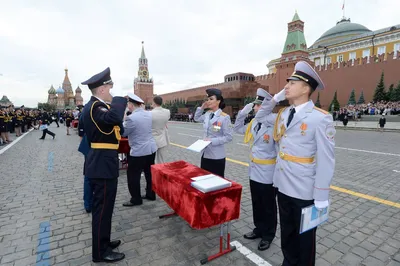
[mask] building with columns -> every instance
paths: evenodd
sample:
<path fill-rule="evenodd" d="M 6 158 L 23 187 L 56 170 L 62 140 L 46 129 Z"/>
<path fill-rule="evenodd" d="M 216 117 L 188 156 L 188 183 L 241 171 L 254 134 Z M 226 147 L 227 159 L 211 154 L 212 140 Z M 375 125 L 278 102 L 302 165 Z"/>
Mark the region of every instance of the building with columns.
<path fill-rule="evenodd" d="M 71 83 L 68 76 L 68 69 L 65 69 L 65 74 L 62 86 L 59 86 L 57 90 L 52 85 L 48 91 L 48 98 L 47 103 L 51 104 L 55 106 L 57 110 L 63 110 L 67 108 L 73 109 L 77 106 L 83 105 L 83 99 L 81 95 L 82 91 L 78 85 L 75 91 L 75 96 L 74 94 Z"/>
<path fill-rule="evenodd" d="M 400 66 L 400 24 L 373 31 L 360 24 L 354 23 L 348 18 L 342 18 L 333 27 L 322 34 L 312 45 L 308 47 L 304 34 L 304 23 L 296 11 L 288 26 L 286 40 L 282 40 L 283 50 L 279 58 L 269 61 L 267 65 L 267 74 L 256 76 L 250 73 L 237 72 L 225 75 L 221 83 L 211 84 L 200 87 L 168 93 L 160 95 L 166 102 L 181 99 L 185 100 L 189 108 L 193 107 L 205 98 L 205 89 L 214 87 L 222 90 L 227 107 L 223 110 L 231 115 L 239 110 L 243 106 L 245 97 L 254 97 L 257 88 L 263 88 L 274 94 L 280 91 L 286 84 L 286 79 L 294 70 L 294 66 L 298 61 L 303 60 L 311 64 L 320 75 L 327 88 L 319 93 L 321 108 L 328 109 L 336 91 L 340 105 L 345 106 L 352 90 L 354 88 L 357 99 L 363 90 L 365 101 L 372 101 L 374 91 L 382 73 L 385 74 L 385 85 L 396 84 L 400 81 L 398 70 Z M 138 77 L 135 81 L 135 93 L 148 103 L 153 95 L 153 80 L 148 78 L 147 60 L 142 46 L 142 55 L 139 61 L 139 68 Z M 318 93 L 314 93 L 311 98 L 316 101 Z"/>

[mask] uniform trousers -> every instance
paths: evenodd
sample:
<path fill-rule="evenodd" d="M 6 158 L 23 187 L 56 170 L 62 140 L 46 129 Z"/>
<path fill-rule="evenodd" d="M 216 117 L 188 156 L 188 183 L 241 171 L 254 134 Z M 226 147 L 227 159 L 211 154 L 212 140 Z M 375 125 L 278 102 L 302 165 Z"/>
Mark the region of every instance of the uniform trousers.
<path fill-rule="evenodd" d="M 219 176 L 224 177 L 224 173 L 225 169 L 226 158 L 220 159 L 210 159 L 204 158 L 204 154 L 201 159 L 201 168 L 210 172 L 214 174 Z"/>
<path fill-rule="evenodd" d="M 303 200 L 291 197 L 279 192 L 278 193 L 278 198 L 279 212 L 281 231 L 281 246 L 284 257 L 284 261 L 282 266 L 315 266 L 316 237 L 316 228 L 303 233 L 299 235 L 301 218 L 301 209 L 314 204 L 314 200 Z"/>
<path fill-rule="evenodd" d="M 155 153 L 144 156 L 128 156 L 128 166 L 127 175 L 128 187 L 131 197 L 131 203 L 138 204 L 142 203 L 140 184 L 141 174 L 143 171 L 146 179 L 146 197 L 151 199 L 155 199 L 155 193 L 152 189 L 151 165 L 153 165 L 155 160 Z"/>
<path fill-rule="evenodd" d="M 111 250 L 109 247 L 111 232 L 112 217 L 115 201 L 117 191 L 118 179 L 114 178 L 115 179 L 89 179 L 93 190 L 92 222 L 92 256 L 94 260 L 99 260 Z"/>
<path fill-rule="evenodd" d="M 84 194 L 83 192 L 84 208 L 87 210 L 92 210 L 93 196 L 92 188 L 90 183 L 90 179 L 86 176 L 84 176 Z"/>
<path fill-rule="evenodd" d="M 156 164 L 165 163 L 165 155 L 167 147 L 168 146 L 163 146 L 165 147 L 158 148 L 157 152 L 156 153 L 155 162 Z"/>
<path fill-rule="evenodd" d="M 41 139 L 45 139 L 46 134 L 48 134 L 54 137 L 56 135 L 54 133 L 47 129 L 44 129 L 43 132 Z"/>
<path fill-rule="evenodd" d="M 262 240 L 265 240 L 271 243 L 275 237 L 277 225 L 277 210 L 276 199 L 277 189 L 271 184 L 265 184 L 250 180 L 250 188 L 252 201 L 253 215 L 253 219 L 255 227 L 253 233 L 259 236 L 261 236 Z"/>

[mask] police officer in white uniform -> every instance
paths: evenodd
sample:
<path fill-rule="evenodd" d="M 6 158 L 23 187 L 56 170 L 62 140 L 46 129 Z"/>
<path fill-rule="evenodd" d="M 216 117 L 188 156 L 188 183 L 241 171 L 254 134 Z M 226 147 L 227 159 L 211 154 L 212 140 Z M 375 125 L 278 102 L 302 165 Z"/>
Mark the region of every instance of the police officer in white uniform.
<path fill-rule="evenodd" d="M 275 117 L 274 139 L 277 143 L 278 156 L 273 181 L 278 190 L 278 200 L 281 231 L 281 246 L 284 257 L 283 266 L 315 265 L 316 235 L 316 228 L 300 234 L 301 209 L 314 204 L 317 209 L 321 210 L 328 207 L 330 184 L 333 177 L 335 164 L 334 148 L 335 144 L 334 137 L 336 132 L 333 123 L 333 118 L 328 112 L 314 106 L 310 96 L 314 91 L 324 89 L 324 84 L 313 68 L 307 62 L 301 61 L 296 64 L 294 73 L 288 78 L 284 90 L 274 96 L 274 100 L 269 102 L 264 101 L 260 110 L 256 115 L 256 119 L 265 120 L 272 110 L 276 102 L 288 99 L 292 105 L 288 108 L 282 108 Z"/>
<path fill-rule="evenodd" d="M 273 185 L 273 177 L 276 160 L 276 154 L 275 143 L 273 139 L 273 131 L 274 121 L 272 120 L 268 123 L 263 124 L 256 119 L 252 119 L 248 125 L 244 125 L 245 118 L 253 108 L 256 114 L 263 100 L 270 101 L 273 97 L 266 91 L 260 88 L 257 91 L 257 97 L 255 101 L 246 105 L 238 114 L 234 126 L 234 131 L 240 134 L 245 134 L 244 142 L 249 143 L 251 148 L 250 157 L 249 173 L 250 181 L 250 188 L 252 200 L 253 215 L 253 219 L 255 227 L 253 231 L 243 235 L 247 239 L 253 239 L 262 238 L 257 249 L 264 250 L 268 249 L 275 236 L 277 224 L 276 189 Z"/>
<path fill-rule="evenodd" d="M 206 90 L 207 96 L 207 101 L 204 102 L 202 106 L 197 108 L 195 113 L 194 120 L 197 122 L 203 122 L 204 140 L 208 140 L 212 142 L 203 150 L 201 161 L 201 168 L 202 168 L 214 174 L 224 177 L 226 158 L 226 156 L 224 144 L 232 141 L 232 130 L 230 116 L 222 111 L 225 105 L 220 89 L 211 88 Z M 204 114 L 203 113 L 204 109 L 211 109 Z"/>
<path fill-rule="evenodd" d="M 143 109 L 144 100 L 132 93 L 128 93 L 128 109 L 133 113 L 127 117 L 124 123 L 124 136 L 128 136 L 129 145 L 131 149 L 128 159 L 128 171 L 127 169 L 128 186 L 131 197 L 130 201 L 123 203 L 123 206 L 129 207 L 142 204 L 142 199 L 152 200 L 156 199 L 155 193 L 152 189 L 151 165 L 153 165 L 155 160 L 155 154 L 157 150 L 157 146 L 152 134 L 152 113 Z M 143 171 L 146 179 L 146 195 L 141 198 L 140 181 L 142 171 Z"/>

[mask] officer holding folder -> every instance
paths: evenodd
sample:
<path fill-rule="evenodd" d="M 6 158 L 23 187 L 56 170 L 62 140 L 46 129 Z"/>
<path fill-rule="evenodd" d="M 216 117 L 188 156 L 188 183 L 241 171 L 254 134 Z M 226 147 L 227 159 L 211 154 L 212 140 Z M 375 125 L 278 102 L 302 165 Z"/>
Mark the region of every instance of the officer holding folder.
<path fill-rule="evenodd" d="M 232 132 L 230 116 L 222 111 L 225 106 L 221 91 L 215 88 L 206 89 L 207 97 L 207 101 L 204 102 L 202 106 L 197 108 L 195 113 L 194 120 L 197 122 L 203 122 L 204 140 L 211 141 L 211 144 L 206 147 L 202 153 L 201 164 L 201 168 L 219 176 L 224 177 L 226 158 L 225 148 L 224 145 L 232 140 Z M 203 112 L 206 108 L 210 109 L 204 115 Z"/>
<path fill-rule="evenodd" d="M 314 205 L 319 210 L 323 210 L 329 206 L 329 198 L 330 184 L 333 177 L 335 165 L 334 141 L 335 131 L 332 116 L 326 111 L 316 107 L 310 97 L 315 90 L 323 90 L 325 86 L 315 70 L 307 62 L 301 61 L 295 65 L 295 70 L 287 80 L 284 90 L 274 96 L 274 101 L 264 101 L 259 111 L 254 118 L 264 122 L 268 119 L 275 118 L 274 133 L 274 139 L 277 144 L 277 150 L 278 154 L 273 181 L 278 190 L 278 200 L 281 231 L 281 246 L 284 257 L 283 266 L 290 266 L 315 265 L 316 237 L 316 227 L 300 235 L 300 229 L 302 209 Z M 286 99 L 293 104 L 288 108 L 281 109 L 277 115 L 271 114 L 272 110 L 277 102 Z"/>

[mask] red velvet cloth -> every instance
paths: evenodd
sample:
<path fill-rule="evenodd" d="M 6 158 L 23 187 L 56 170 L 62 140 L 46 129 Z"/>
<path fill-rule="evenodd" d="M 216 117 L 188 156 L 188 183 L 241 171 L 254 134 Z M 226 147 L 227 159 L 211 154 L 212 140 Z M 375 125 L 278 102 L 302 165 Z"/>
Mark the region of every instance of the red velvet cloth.
<path fill-rule="evenodd" d="M 72 123 L 72 128 L 78 128 L 78 126 L 79 120 L 73 120 Z"/>
<path fill-rule="evenodd" d="M 118 151 L 118 153 L 129 154 L 130 150 L 129 143 L 127 138 L 121 138 L 120 141 Z"/>
<path fill-rule="evenodd" d="M 191 178 L 207 174 L 210 172 L 184 161 L 177 161 L 170 163 L 151 165 L 152 179 L 152 183 L 153 189 L 159 197 L 163 199 L 178 215 L 188 222 L 191 227 L 197 229 L 206 228 L 224 223 L 239 218 L 242 187 L 240 184 L 232 181 L 231 187 L 216 191 L 207 193 L 203 193 L 191 186 Z"/>

